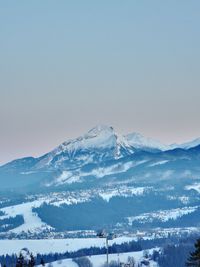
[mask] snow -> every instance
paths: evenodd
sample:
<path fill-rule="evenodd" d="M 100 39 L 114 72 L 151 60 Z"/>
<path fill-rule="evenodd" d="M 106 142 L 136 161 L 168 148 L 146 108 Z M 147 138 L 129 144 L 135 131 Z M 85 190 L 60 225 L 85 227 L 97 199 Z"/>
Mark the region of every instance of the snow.
<path fill-rule="evenodd" d="M 196 183 L 189 185 L 185 186 L 185 189 L 188 190 L 194 190 L 198 192 L 199 194 L 200 192 L 200 183 Z"/>
<path fill-rule="evenodd" d="M 3 208 L 0 210 L 6 214 L 2 216 L 0 216 L 0 219 L 4 219 L 17 216 L 18 215 L 22 215 L 24 219 L 24 223 L 18 227 L 14 229 L 10 230 L 11 232 L 18 233 L 30 231 L 30 232 L 41 231 L 45 229 L 51 229 L 51 227 L 41 221 L 41 220 L 36 213 L 31 210 L 34 208 L 40 207 L 43 202 L 40 200 L 36 200 L 38 201 L 24 203 L 8 207 Z"/>
<path fill-rule="evenodd" d="M 74 263 L 72 259 L 67 259 L 63 260 L 59 260 L 54 262 L 52 262 L 52 267 L 78 267 L 78 266 L 75 262 Z M 48 264 L 44 265 L 47 266 L 48 266 Z M 38 265 L 40 266 L 42 267 L 42 265 Z"/>
<path fill-rule="evenodd" d="M 154 220 L 158 220 L 164 222 L 166 222 L 171 219 L 174 220 L 185 215 L 192 213 L 197 210 L 198 206 L 193 206 L 195 207 L 187 207 L 174 209 L 168 210 L 163 210 L 155 212 L 149 213 L 145 213 L 138 216 L 132 217 L 127 217 L 129 225 L 133 225 L 131 224 L 135 221 L 140 221 L 140 223 L 153 222 Z"/>
<path fill-rule="evenodd" d="M 64 142 L 60 147 L 62 151 L 68 151 L 73 157 L 73 153 L 78 150 L 84 150 L 100 148 L 110 148 L 115 146 L 116 142 L 116 140 L 115 133 L 112 127 L 107 126 L 103 125 L 99 125 L 92 129 L 87 133 L 86 134 L 75 139 Z"/>
<path fill-rule="evenodd" d="M 92 129 L 82 136 L 64 142 L 49 153 L 43 156 L 36 166 L 36 170 L 37 169 L 50 165 L 55 157 L 59 155 L 59 156 L 55 163 L 55 167 L 59 167 L 62 162 L 71 159 L 76 158 L 80 161 L 85 161 L 85 163 L 93 162 L 93 158 L 89 154 L 83 159 L 81 155 L 77 155 L 77 151 L 84 151 L 93 152 L 99 150 L 114 148 L 115 151 L 113 157 L 117 159 L 122 156 L 121 149 L 125 150 L 127 154 L 134 154 L 134 148 L 141 149 L 148 149 L 146 148 L 154 149 L 158 149 L 163 151 L 171 149 L 171 147 L 163 144 L 150 138 L 147 138 L 138 133 L 134 133 L 123 136 L 116 133 L 112 127 L 104 125 L 98 125 Z"/>
<path fill-rule="evenodd" d="M 71 252 L 79 250 L 84 248 L 97 247 L 105 247 L 105 239 L 103 238 L 71 238 L 67 239 L 52 239 L 30 240 L 0 240 L 0 255 L 4 255 L 6 254 L 10 255 L 14 253 L 18 254 L 22 248 L 26 248 L 35 255 L 35 254 L 39 253 L 43 254 L 56 253 L 54 252 L 60 253 Z M 109 241 L 110 246 L 111 245 L 115 243 L 117 244 L 121 244 L 125 242 L 129 242 L 136 239 L 134 238 L 136 237 L 129 237 L 123 236 L 125 237 L 119 237 L 113 240 Z"/>
<path fill-rule="evenodd" d="M 97 177 L 97 178 L 101 178 L 107 175 L 109 175 L 117 173 L 121 173 L 125 172 L 131 168 L 135 167 L 146 162 L 148 160 L 142 160 L 140 161 L 134 161 L 121 164 L 115 164 L 110 167 L 99 168 L 92 171 L 92 172 L 85 174 L 88 175 L 93 175 Z"/>
<path fill-rule="evenodd" d="M 77 138 L 65 141 L 60 145 L 50 152 L 44 155 L 40 158 L 38 162 L 35 166 L 33 170 L 22 172 L 22 174 L 30 174 L 31 172 L 47 166 L 51 165 L 55 157 L 58 156 L 56 161 L 52 164 L 57 168 L 63 163 L 61 162 L 72 159 L 77 156 L 76 152 L 78 151 L 93 152 L 99 150 L 114 148 L 115 151 L 113 155 L 115 159 L 122 157 L 121 151 L 122 147 L 126 152 L 128 154 L 134 154 L 134 148 L 139 149 L 157 149 L 162 151 L 171 150 L 177 148 L 181 148 L 188 149 L 200 145 L 200 137 L 192 141 L 181 144 L 166 145 L 158 141 L 151 138 L 145 137 L 139 133 L 131 133 L 127 135 L 121 135 L 117 134 L 111 126 L 102 125 L 98 125 L 89 131 L 85 134 Z M 80 154 L 79 162 L 84 161 L 88 163 L 92 162 L 93 158 L 88 153 L 84 160 Z M 17 161 L 13 161 L 14 164 Z"/>
<path fill-rule="evenodd" d="M 200 145 L 200 138 L 196 138 L 198 139 L 195 139 L 191 141 L 178 145 L 177 145 L 179 148 L 188 149 L 195 147 L 199 145 Z"/>
<path fill-rule="evenodd" d="M 126 134 L 126 138 L 129 144 L 135 148 L 145 148 L 158 149 L 163 151 L 171 149 L 170 148 L 170 146 L 165 145 L 158 141 L 154 140 L 150 138 L 147 138 L 138 133 L 132 133 L 127 135 Z"/>
<path fill-rule="evenodd" d="M 59 192 L 35 195 L 27 197 L 27 202 L 11 206 L 5 207 L 0 209 L 4 214 L 0 216 L 0 220 L 7 218 L 12 218 L 18 215 L 22 215 L 24 219 L 24 223 L 18 227 L 14 229 L 10 230 L 10 232 L 18 233 L 25 232 L 37 233 L 41 232 L 45 230 L 54 230 L 50 226 L 45 223 L 38 217 L 37 213 L 33 212 L 33 208 L 38 208 L 45 204 L 51 205 L 59 207 L 62 205 L 75 205 L 79 203 L 89 202 L 96 198 L 101 198 L 108 203 L 112 198 L 117 197 L 124 197 L 141 196 L 146 194 L 150 192 L 154 188 L 150 187 L 138 187 L 121 185 L 117 187 L 109 187 L 103 188 L 64 192 Z M 186 214 L 193 212 L 199 207 L 197 206 L 193 207 L 187 207 L 175 209 L 167 210 L 162 210 L 155 212 L 142 214 L 138 216 L 128 218 L 129 224 L 132 224 L 133 221 L 141 220 L 144 222 L 155 220 L 157 219 L 162 221 L 166 221 L 170 219 L 175 219 Z M 189 203 L 189 198 L 186 196 L 177 196 L 169 195 L 168 198 L 170 200 L 177 199 L 185 204 Z"/>
<path fill-rule="evenodd" d="M 13 218 L 20 214 L 24 219 L 24 223 L 18 227 L 9 231 L 12 232 L 17 233 L 26 232 L 37 233 L 41 232 L 45 230 L 50 230 L 54 228 L 52 228 L 41 220 L 38 216 L 37 213 L 33 212 L 33 208 L 38 208 L 45 204 L 51 205 L 59 207 L 62 205 L 74 205 L 80 203 L 89 202 L 96 198 L 101 198 L 108 203 L 113 197 L 125 197 L 138 196 L 143 195 L 153 189 L 150 187 L 130 187 L 124 186 L 118 186 L 118 189 L 111 187 L 104 188 L 83 190 L 77 191 L 61 192 L 57 192 L 44 194 L 40 194 L 32 196 L 31 195 L 26 198 L 27 202 L 15 205 L 5 207 L 0 209 L 4 214 L 0 216 L 0 220 L 8 218 Z"/>
<path fill-rule="evenodd" d="M 140 161 L 134 161 L 123 163 L 114 164 L 114 165 L 107 167 L 101 168 L 103 167 L 96 168 L 89 172 L 82 172 L 82 171 L 78 169 L 75 171 L 67 170 L 69 171 L 63 171 L 61 175 L 56 178 L 53 182 L 46 184 L 46 186 L 50 186 L 54 184 L 54 185 L 58 186 L 64 184 L 69 184 L 77 182 L 81 182 L 83 177 L 90 176 L 94 176 L 97 178 L 102 178 L 108 175 L 110 175 L 118 173 L 123 173 L 132 168 L 136 167 L 148 161 L 146 160 L 142 160 Z"/>
<path fill-rule="evenodd" d="M 169 200 L 178 200 L 184 204 L 185 204 L 185 205 L 190 203 L 190 198 L 189 197 L 184 195 L 182 196 L 168 195 L 167 198 Z"/>
<path fill-rule="evenodd" d="M 68 171 L 63 171 L 61 175 L 57 178 L 56 179 L 53 183 L 57 185 L 66 184 L 64 183 L 71 184 L 77 182 L 79 182 L 81 177 L 73 174 L 72 172 Z M 52 185 L 51 183 L 50 185 Z"/>
<path fill-rule="evenodd" d="M 56 161 L 55 166 L 59 167 L 57 166 L 67 159 L 71 159 L 75 157 L 77 151 L 93 151 L 97 149 L 103 149 L 107 148 L 108 149 L 112 148 L 117 147 L 117 136 L 115 133 L 113 128 L 108 126 L 103 125 L 99 125 L 92 129 L 82 136 L 81 136 L 77 138 L 66 141 L 47 154 L 43 156 L 41 160 L 36 166 L 36 168 L 42 168 L 42 167 L 50 165 L 52 161 L 56 156 L 60 155 L 64 152 L 66 154 L 66 158 L 62 156 Z M 85 162 L 91 162 L 92 158 L 88 155 L 88 156 L 89 157 L 85 158 Z"/>
<path fill-rule="evenodd" d="M 103 198 L 105 201 L 109 202 L 111 198 L 118 196 L 127 197 L 134 195 L 137 196 L 142 195 L 147 191 L 151 189 L 150 187 L 135 187 L 127 188 L 125 187 L 123 188 L 124 187 L 117 189 L 112 189 L 102 192 L 99 193 L 99 196 Z"/>
<path fill-rule="evenodd" d="M 190 202 L 190 198 L 186 196 L 180 196 L 178 199 L 184 204 L 188 204 Z"/>
<path fill-rule="evenodd" d="M 136 264 L 140 263 L 140 262 L 143 258 L 144 251 L 140 251 L 136 252 L 132 252 L 116 254 L 110 254 L 109 257 L 109 262 L 111 261 L 115 261 L 125 263 L 127 263 L 128 259 L 128 257 L 134 257 Z M 97 255 L 89 257 L 90 261 L 92 262 L 93 266 L 97 267 L 101 267 L 106 261 L 106 255 Z M 151 260 L 151 265 L 148 267 L 153 266 L 151 267 L 156 266 L 158 265 L 153 265 L 153 263 Z M 153 249 L 149 250 L 150 255 L 151 254 L 153 253 Z M 155 250 L 159 250 L 157 247 Z"/>
<path fill-rule="evenodd" d="M 27 248 L 23 248 L 20 252 L 20 253 L 23 257 L 26 263 L 28 263 L 29 260 L 31 260 L 31 256 L 29 250 Z"/>
<path fill-rule="evenodd" d="M 150 165 L 150 167 L 154 167 L 154 166 L 166 164 L 166 163 L 170 161 L 168 160 L 161 160 L 163 161 L 159 161 L 154 163 Z"/>
<path fill-rule="evenodd" d="M 81 191 L 78 196 L 73 192 L 67 193 L 63 192 L 44 195 L 37 195 L 33 198 L 36 198 L 32 201 L 28 201 L 24 203 L 19 204 L 6 207 L 0 209 L 0 210 L 5 214 L 0 216 L 0 220 L 2 220 L 8 218 L 13 218 L 19 215 L 23 216 L 24 220 L 24 223 L 18 227 L 11 230 L 9 231 L 14 233 L 29 232 L 41 232 L 48 229 L 48 230 L 53 229 L 53 228 L 48 225 L 41 220 L 38 216 L 37 213 L 33 212 L 33 208 L 39 208 L 42 204 L 47 203 L 45 204 L 53 205 L 58 207 L 63 204 L 70 205 L 85 202 L 90 200 L 89 196 L 90 192 L 91 191 Z M 26 199 L 28 200 L 32 200 L 33 197 L 29 196 L 30 197 Z"/>
<path fill-rule="evenodd" d="M 115 254 L 109 254 L 109 262 L 114 261 L 116 261 L 120 263 L 127 263 L 128 259 L 128 257 L 133 257 L 136 263 L 136 266 L 145 258 L 143 257 L 144 251 L 140 251 L 138 252 L 131 252 Z M 104 265 L 106 261 L 106 254 L 102 254 L 104 255 L 99 255 L 89 256 L 88 259 L 90 260 L 94 267 L 102 267 L 103 263 Z M 52 262 L 52 266 L 55 267 L 59 266 L 62 267 L 77 267 L 78 265 L 74 263 L 72 259 L 64 259 L 66 260 Z M 157 263 L 151 260 L 148 262 L 151 263 L 147 266 L 152 267 L 156 267 L 158 266 Z M 147 250 L 150 255 L 154 252 L 152 251 L 155 250 L 159 251 L 159 248 L 156 248 L 154 249 Z"/>

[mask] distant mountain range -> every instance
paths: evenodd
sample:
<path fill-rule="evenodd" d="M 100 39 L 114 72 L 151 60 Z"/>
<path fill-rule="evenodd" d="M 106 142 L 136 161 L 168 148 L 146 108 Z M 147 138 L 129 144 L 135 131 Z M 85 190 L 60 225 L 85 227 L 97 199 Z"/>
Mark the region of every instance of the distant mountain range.
<path fill-rule="evenodd" d="M 160 158 L 165 157 L 166 154 L 177 155 L 177 149 L 183 149 L 182 154 L 188 154 L 185 150 L 189 150 L 200 145 L 200 138 L 180 145 L 165 145 L 157 141 L 150 138 L 147 138 L 138 133 L 134 133 L 123 136 L 118 135 L 112 127 L 102 125 L 94 128 L 84 135 L 75 139 L 66 141 L 52 151 L 37 158 L 29 157 L 15 160 L 0 167 L 0 177 L 3 191 L 6 188 L 12 188 L 12 186 L 27 186 L 31 184 L 35 186 L 43 185 L 48 186 L 66 184 L 71 184 L 76 182 L 87 181 L 85 177 L 100 177 L 127 172 L 129 170 L 133 169 L 134 166 L 139 164 L 134 162 L 137 156 L 141 158 L 142 152 L 145 158 L 150 157 L 153 159 L 159 155 Z M 163 160 L 168 162 L 168 158 Z"/>
<path fill-rule="evenodd" d="M 81 137 L 63 143 L 52 151 L 38 158 L 29 157 L 15 160 L 0 167 L 0 233 L 19 233 L 23 231 L 31 233 L 58 231 L 93 229 L 103 225 L 106 227 L 129 230 L 135 227 L 186 227 L 199 225 L 200 209 L 200 139 L 179 145 L 164 145 L 159 142 L 136 133 L 121 136 L 115 133 L 113 127 L 103 126 L 97 126 Z"/>

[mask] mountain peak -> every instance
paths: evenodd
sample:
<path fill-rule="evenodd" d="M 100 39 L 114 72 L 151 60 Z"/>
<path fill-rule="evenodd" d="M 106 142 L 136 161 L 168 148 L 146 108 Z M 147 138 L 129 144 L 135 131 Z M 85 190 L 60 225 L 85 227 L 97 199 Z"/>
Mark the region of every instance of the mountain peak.
<path fill-rule="evenodd" d="M 145 148 L 154 149 L 162 150 L 162 151 L 170 149 L 169 146 L 165 145 L 158 141 L 153 139 L 144 137 L 144 136 L 139 133 L 135 132 L 134 132 L 125 136 L 125 137 L 130 145 L 136 148 L 145 149 Z"/>
<path fill-rule="evenodd" d="M 200 138 L 197 138 L 193 140 L 188 142 L 183 143 L 177 146 L 184 149 L 189 149 L 197 146 L 200 145 Z"/>
<path fill-rule="evenodd" d="M 60 148 L 65 151 L 69 151 L 69 152 L 81 150 L 87 150 L 101 148 L 107 148 L 114 147 L 116 143 L 116 136 L 113 127 L 108 126 L 104 125 L 98 125 L 90 130 L 85 134 L 77 138 L 70 140 L 67 141 L 62 144 Z"/>
<path fill-rule="evenodd" d="M 102 132 L 109 132 L 113 133 L 114 131 L 113 127 L 111 126 L 101 124 L 96 126 L 95 127 L 88 131 L 88 133 L 94 134 L 98 134 Z"/>
<path fill-rule="evenodd" d="M 97 126 L 88 131 L 88 132 L 82 137 L 87 139 L 89 138 L 101 137 L 100 136 L 103 138 L 103 137 L 105 138 L 115 135 L 115 133 L 113 127 L 104 125 L 97 125 Z"/>

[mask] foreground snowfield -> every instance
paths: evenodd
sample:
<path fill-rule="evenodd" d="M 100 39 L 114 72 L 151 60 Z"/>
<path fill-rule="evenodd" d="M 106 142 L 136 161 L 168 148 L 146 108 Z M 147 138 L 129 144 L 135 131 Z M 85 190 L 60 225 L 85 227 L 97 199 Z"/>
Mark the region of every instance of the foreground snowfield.
<path fill-rule="evenodd" d="M 136 264 L 140 263 L 142 260 L 144 251 L 141 251 L 137 252 L 132 252 L 116 254 L 110 254 L 109 257 L 109 262 L 114 260 L 114 261 L 126 263 L 129 256 L 132 257 L 134 257 Z M 96 256 L 92 256 L 88 257 L 91 262 L 92 262 L 93 266 L 94 267 L 101 267 L 106 261 L 106 255 L 94 255 Z M 75 263 L 74 263 L 72 259 L 68 259 L 64 260 L 61 260 L 53 262 L 52 263 L 52 267 L 77 267 L 79 266 Z M 147 266 L 151 267 L 158 267 L 157 263 L 153 261 L 150 261 L 150 265 Z M 153 249 L 149 250 L 150 255 L 153 251 Z M 40 267 L 41 267 L 41 265 L 37 266 Z M 158 248 L 155 249 L 158 250 Z"/>
<path fill-rule="evenodd" d="M 80 249 L 94 247 L 104 247 L 105 245 L 105 239 L 95 238 L 77 238 L 71 239 L 73 238 L 69 239 L 51 239 L 29 240 L 0 240 L 0 255 L 4 255 L 6 254 L 10 255 L 15 253 L 18 254 L 22 248 L 28 248 L 30 252 L 34 254 L 41 253 L 39 254 L 60 253 L 71 252 L 76 251 Z M 109 241 L 109 245 L 116 243 L 116 244 L 120 244 L 134 240 L 134 238 L 132 237 L 118 237 L 111 241 Z"/>

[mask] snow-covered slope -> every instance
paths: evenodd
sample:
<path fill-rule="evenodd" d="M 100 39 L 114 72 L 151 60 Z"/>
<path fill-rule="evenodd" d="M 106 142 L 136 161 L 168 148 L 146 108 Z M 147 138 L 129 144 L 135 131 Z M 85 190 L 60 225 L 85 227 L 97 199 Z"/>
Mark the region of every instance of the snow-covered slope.
<path fill-rule="evenodd" d="M 189 149 L 200 144 L 200 138 L 194 140 L 194 141 L 177 145 L 178 144 L 168 145 L 162 144 L 162 143 L 153 139 L 144 137 L 144 136 L 138 133 L 131 133 L 127 135 L 118 135 L 111 126 L 99 125 L 89 131 L 85 134 L 77 138 L 63 142 L 63 143 L 48 153 L 38 158 L 26 158 L 13 161 L 5 165 L 0 167 L 0 169 L 10 168 L 21 169 L 23 174 L 30 174 L 31 172 L 49 168 L 66 170 L 70 168 L 74 169 L 91 163 L 100 162 L 107 160 L 119 159 L 125 156 L 134 154 L 136 150 L 149 151 L 147 152 L 164 151 L 171 150 L 177 148 Z"/>
<path fill-rule="evenodd" d="M 182 146 L 175 145 L 169 146 L 161 143 L 150 138 L 147 138 L 138 133 L 134 133 L 123 136 L 116 133 L 112 127 L 101 125 L 92 129 L 84 135 L 72 140 L 64 142 L 53 150 L 43 156 L 36 158 L 30 157 L 16 160 L 0 167 L 0 176 L 1 188 L 10 188 L 10 186 L 22 188 L 32 185 L 36 187 L 55 187 L 64 185 L 69 185 L 87 182 L 92 179 L 95 181 L 105 177 L 121 177 L 129 173 L 129 177 L 135 177 L 134 171 L 142 168 L 148 171 L 141 177 L 158 176 L 162 177 L 166 172 L 167 176 L 174 174 L 174 165 L 171 169 L 167 169 L 169 165 L 173 165 L 173 161 L 178 164 L 176 151 L 171 150 Z M 189 144 L 181 145 L 185 148 L 181 153 L 178 160 L 185 158 L 191 158 L 191 154 L 188 148 L 199 143 L 200 138 Z M 188 151 L 189 156 L 185 156 L 185 151 Z M 157 169 L 155 175 L 150 173 L 154 172 L 154 169 Z M 151 168 L 151 170 L 147 169 L 147 163 Z M 161 172 L 157 172 L 160 167 Z"/>
<path fill-rule="evenodd" d="M 200 145 L 200 138 L 197 138 L 193 140 L 179 145 L 177 145 L 177 147 L 185 149 L 189 149 Z"/>
<path fill-rule="evenodd" d="M 170 146 L 165 145 L 160 142 L 150 138 L 147 138 L 142 135 L 138 133 L 132 133 L 125 136 L 126 139 L 129 144 L 130 145 L 135 148 L 140 149 L 145 149 L 143 150 L 150 149 L 155 149 L 165 151 L 170 149 Z"/>
<path fill-rule="evenodd" d="M 82 166 L 84 162 L 84 164 L 97 162 L 108 159 L 117 159 L 129 155 L 133 154 L 135 150 L 152 151 L 163 151 L 172 150 L 176 148 L 180 148 L 187 149 L 194 147 L 200 144 L 200 138 L 196 139 L 193 141 L 181 144 L 166 145 L 158 141 L 151 138 L 145 137 L 139 133 L 131 133 L 127 135 L 118 135 L 115 131 L 111 126 L 100 125 L 90 130 L 85 134 L 75 139 L 69 140 L 64 142 L 52 151 L 38 159 L 38 163 L 36 164 L 36 168 L 41 168 L 51 166 L 58 168 L 65 166 L 67 161 L 70 161 L 70 166 L 74 167 L 74 161 L 76 161 L 76 165 Z"/>
<path fill-rule="evenodd" d="M 41 157 L 37 165 L 37 169 L 46 166 L 53 165 L 57 167 L 62 166 L 63 163 L 69 160 L 71 161 L 74 160 L 79 162 L 80 164 L 84 162 L 84 164 L 93 162 L 105 159 L 119 158 L 125 155 L 133 153 L 133 149 L 124 137 L 116 134 L 113 128 L 108 126 L 100 125 L 90 130 L 88 133 L 75 139 L 66 141 L 49 153 Z"/>
<path fill-rule="evenodd" d="M 115 262 L 123 264 L 124 263 L 128 263 L 128 259 L 131 257 L 132 258 L 134 258 L 135 264 L 136 266 L 142 265 L 140 266 L 145 266 L 145 264 L 140 264 L 142 263 L 141 262 L 145 260 L 146 264 L 148 263 L 148 266 L 151 267 L 158 267 L 157 263 L 156 262 L 152 260 L 147 258 L 145 259 L 144 257 L 145 251 L 140 251 L 138 252 L 131 252 L 115 254 L 110 254 L 109 257 L 109 262 L 115 261 Z M 88 257 L 88 258 L 94 267 L 103 267 L 106 261 L 106 256 L 105 254 L 103 255 L 96 255 Z M 63 267 L 78 267 L 78 265 L 71 259 L 64 259 L 66 260 L 61 260 L 53 262 L 52 263 L 52 267 L 62 266 Z M 150 249 L 148 252 L 150 257 L 152 254 L 154 250 L 159 251 L 159 248 L 154 248 L 156 249 Z"/>
<path fill-rule="evenodd" d="M 90 130 L 85 134 L 77 138 L 65 141 L 60 145 L 48 153 L 38 158 L 27 157 L 27 158 L 12 161 L 12 162 L 5 165 L 13 166 L 26 164 L 29 167 L 34 164 L 38 169 L 43 168 L 41 167 L 53 165 L 58 166 L 64 161 L 69 160 L 76 160 L 81 161 L 92 162 L 99 157 L 100 159 L 107 158 L 119 158 L 125 155 L 134 153 L 135 149 L 147 151 L 156 150 L 164 151 L 179 148 L 188 149 L 200 145 L 200 137 L 192 141 L 181 144 L 166 145 L 156 140 L 144 136 L 139 133 L 134 132 L 127 135 L 120 135 L 116 133 L 113 127 L 104 125 L 98 125 Z M 94 157 L 93 153 L 98 156 Z"/>

